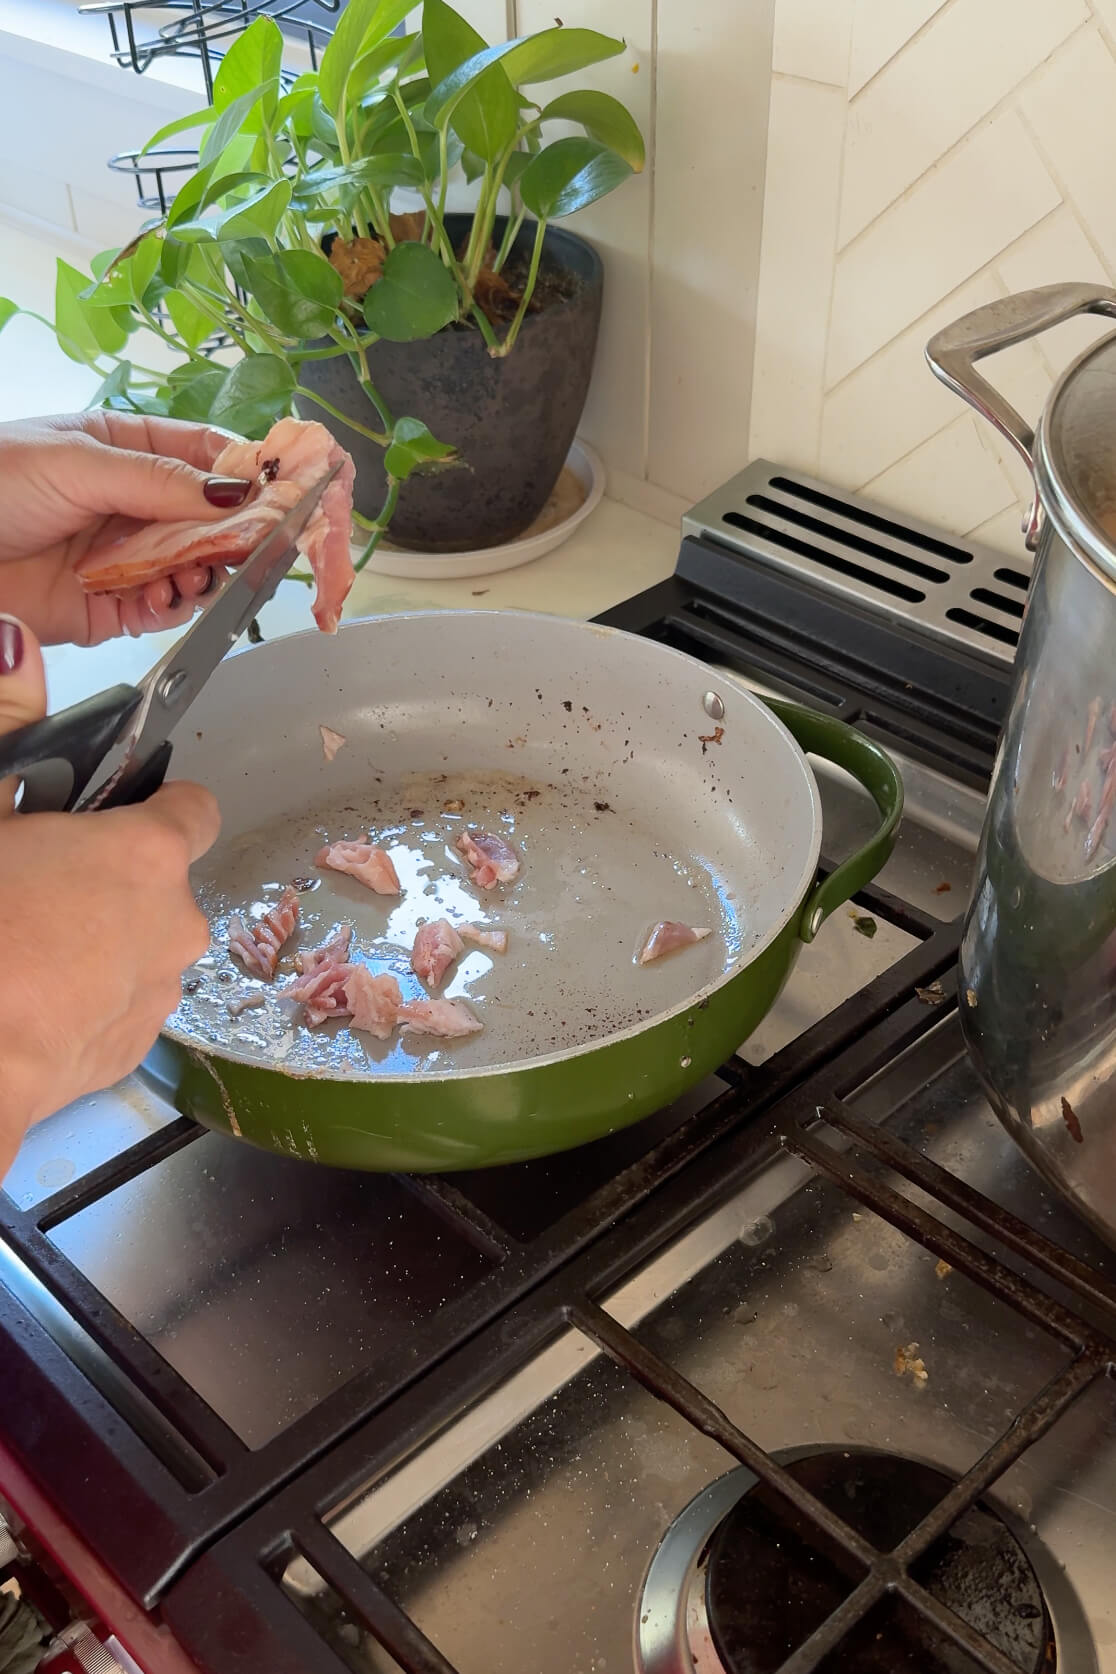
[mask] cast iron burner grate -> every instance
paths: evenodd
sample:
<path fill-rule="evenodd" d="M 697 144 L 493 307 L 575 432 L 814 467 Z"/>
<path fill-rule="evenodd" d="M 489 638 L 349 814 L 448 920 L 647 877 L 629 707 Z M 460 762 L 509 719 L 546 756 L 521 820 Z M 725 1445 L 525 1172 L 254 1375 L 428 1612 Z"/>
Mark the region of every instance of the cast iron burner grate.
<path fill-rule="evenodd" d="M 865 1563 L 811 1525 L 769 1486 L 742 1469 L 705 1489 L 668 1531 L 648 1573 L 639 1612 L 640 1674 L 655 1674 L 678 1666 L 672 1637 L 684 1640 L 702 1674 L 776 1674 L 787 1658 L 843 1604 L 865 1573 Z M 1038 1578 L 1020 1542 L 997 1512 L 977 1503 L 911 1567 L 912 1582 L 994 1645 L 1021 1674 L 1039 1674 L 1055 1669 L 1051 1624 Z M 921 1461 L 873 1449 L 844 1447 L 777 1455 L 790 1476 L 832 1511 L 875 1553 L 893 1553 L 915 1536 L 918 1527 L 954 1485 L 954 1479 Z M 823 1668 L 860 1674 L 973 1674 L 979 1664 L 903 1600 L 888 1598 L 859 1620 Z M 696 1554 L 708 1516 L 718 1517 L 727 1491 L 738 1496 Z M 664 1620 L 674 1626 L 674 1636 L 661 1633 Z"/>
<path fill-rule="evenodd" d="M 573 1327 L 649 1393 L 739 1462 L 790 1521 L 794 1533 L 851 1579 L 840 1599 L 817 1600 L 814 1620 L 783 1660 L 758 1665 L 767 1674 L 862 1674 L 858 1649 L 886 1630 L 910 1645 L 913 1618 L 931 1638 L 917 1674 L 930 1674 L 939 1651 L 944 1674 L 1020 1674 L 1021 1669 L 1054 1670 L 1047 1618 L 1029 1615 L 1040 1602 L 1014 1567 L 1008 1581 L 1021 1628 L 1013 1651 L 1002 1648 L 1006 1622 L 990 1612 L 983 1579 L 975 1600 L 938 1585 L 950 1555 L 980 1532 L 996 1533 L 986 1502 L 1008 1471 L 1100 1381 L 1116 1375 L 1116 1284 L 853 1108 L 844 1099 L 927 1031 L 928 1007 L 913 1000 L 816 1072 L 757 1122 L 740 1126 L 593 1247 L 438 1368 L 417 1400 L 380 1414 L 198 1561 L 164 1601 L 164 1616 L 206 1674 L 256 1674 L 263 1651 L 270 1674 L 338 1674 L 344 1665 L 282 1586 L 283 1572 L 296 1556 L 312 1567 L 341 1617 L 367 1632 L 407 1674 L 462 1674 L 326 1524 L 330 1509 L 349 1502 L 505 1379 L 543 1323 L 544 1342 Z M 767 1452 L 691 1381 L 605 1309 L 601 1301 L 652 1252 L 745 1187 L 774 1145 L 809 1163 L 815 1172 L 968 1279 L 1059 1347 L 1061 1364 L 1041 1389 L 1018 1407 L 972 1467 L 956 1480 L 932 1469 L 920 1482 L 916 1522 L 891 1550 L 881 1550 L 858 1527 L 850 1500 L 797 1473 L 786 1455 Z M 720 1674 L 707 1659 L 663 1661 L 660 1674 Z M 229 1657 L 225 1648 L 236 1635 L 253 1648 L 250 1657 Z M 738 1489 L 703 1533 L 705 1539 L 739 1496 Z M 955 1007 L 954 983 L 945 978 L 946 1006 Z M 1015 1255 L 1037 1279 L 1008 1263 Z"/>

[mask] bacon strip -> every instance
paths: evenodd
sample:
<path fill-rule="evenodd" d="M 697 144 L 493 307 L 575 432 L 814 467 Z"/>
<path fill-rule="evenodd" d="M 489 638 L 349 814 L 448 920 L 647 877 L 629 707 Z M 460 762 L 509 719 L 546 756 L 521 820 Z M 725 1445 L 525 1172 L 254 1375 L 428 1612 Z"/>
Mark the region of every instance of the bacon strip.
<path fill-rule="evenodd" d="M 248 924 L 237 914 L 229 918 L 228 944 L 230 952 L 236 956 L 251 974 L 266 979 L 273 978 L 282 947 L 296 927 L 299 915 L 298 893 L 289 884 L 284 890 L 278 903 L 260 919 Z"/>

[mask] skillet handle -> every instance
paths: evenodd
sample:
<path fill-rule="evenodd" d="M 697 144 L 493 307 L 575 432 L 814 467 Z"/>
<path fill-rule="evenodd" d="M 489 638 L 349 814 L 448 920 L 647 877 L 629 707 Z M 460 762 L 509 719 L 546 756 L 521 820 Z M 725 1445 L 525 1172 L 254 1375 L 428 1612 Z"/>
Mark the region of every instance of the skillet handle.
<path fill-rule="evenodd" d="M 764 698 L 765 703 L 787 727 L 804 751 L 836 764 L 858 781 L 871 795 L 880 813 L 880 824 L 866 844 L 847 859 L 810 893 L 801 916 L 798 935 L 805 944 L 813 940 L 827 916 L 870 882 L 884 866 L 894 847 L 904 804 L 904 788 L 898 769 L 881 748 L 846 723 L 784 699 Z"/>

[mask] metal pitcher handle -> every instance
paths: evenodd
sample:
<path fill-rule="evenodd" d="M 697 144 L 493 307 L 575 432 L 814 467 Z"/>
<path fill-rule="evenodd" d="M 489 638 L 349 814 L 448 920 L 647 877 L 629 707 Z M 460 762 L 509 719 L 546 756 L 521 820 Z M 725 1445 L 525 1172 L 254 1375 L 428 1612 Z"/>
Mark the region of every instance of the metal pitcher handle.
<path fill-rule="evenodd" d="M 1116 289 L 1086 283 L 1064 283 L 1041 287 L 999 299 L 976 309 L 934 335 L 925 349 L 927 363 L 938 378 L 991 422 L 1019 452 L 1033 478 L 1034 431 L 1008 401 L 975 370 L 975 361 L 1032 337 L 1080 313 L 1089 312 L 1116 317 Z M 1040 509 L 1037 488 L 1022 528 L 1028 549 L 1035 549 L 1040 527 Z"/>

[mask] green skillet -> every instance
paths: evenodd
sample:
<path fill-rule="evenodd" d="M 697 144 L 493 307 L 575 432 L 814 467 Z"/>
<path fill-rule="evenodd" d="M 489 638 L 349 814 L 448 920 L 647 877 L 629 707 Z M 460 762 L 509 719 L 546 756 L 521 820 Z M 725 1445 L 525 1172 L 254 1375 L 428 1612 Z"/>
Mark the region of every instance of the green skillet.
<path fill-rule="evenodd" d="M 506 1163 L 581 1145 L 662 1108 L 734 1053 L 772 1006 L 799 951 L 830 913 L 877 874 L 893 847 L 902 807 L 902 781 L 886 755 L 851 728 L 790 703 L 763 704 L 733 681 L 669 647 L 600 626 L 523 613 L 443 612 L 353 622 L 331 642 L 314 633 L 276 641 L 224 660 L 175 737 L 174 772 L 209 784 L 222 803 L 224 835 L 195 875 L 214 932 L 211 953 L 189 977 L 160 1049 L 164 1074 L 180 1110 L 258 1147 L 331 1165 L 373 1170 L 444 1171 Z M 507 930 L 506 954 L 471 948 L 452 970 L 442 991 L 467 1003 L 484 1030 L 458 1042 L 399 1032 L 382 1043 L 339 1022 L 310 1030 L 283 992 L 297 953 L 349 922 L 356 958 L 397 976 L 407 997 L 423 995 L 408 958 L 418 924 L 439 916 Z M 865 786 L 880 809 L 873 838 L 821 884 L 816 880 L 823 818 L 807 751 L 840 765 Z M 250 979 L 226 952 L 228 913 L 265 911 L 287 882 L 300 882 L 300 924 L 272 983 Z M 369 836 L 393 856 L 403 893 L 390 899 L 314 862 L 325 842 Z M 519 878 L 489 891 L 477 888 L 454 845 L 466 828 L 503 833 L 522 859 Z M 711 931 L 707 938 L 648 965 L 635 958 L 649 928 L 662 919 Z M 345 739 L 329 759 L 321 728 Z"/>

